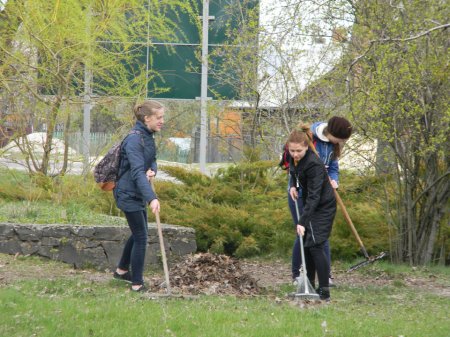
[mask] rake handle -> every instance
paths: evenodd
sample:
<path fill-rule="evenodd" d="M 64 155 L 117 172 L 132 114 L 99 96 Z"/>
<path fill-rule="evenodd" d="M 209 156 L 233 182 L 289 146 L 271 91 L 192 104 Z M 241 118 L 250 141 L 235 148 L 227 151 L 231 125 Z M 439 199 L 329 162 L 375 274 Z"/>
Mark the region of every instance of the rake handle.
<path fill-rule="evenodd" d="M 299 233 L 298 235 L 300 243 L 300 251 L 301 255 L 303 272 L 304 283 L 306 286 L 307 282 L 307 273 L 305 260 L 304 251 L 303 239 L 301 235 Z M 299 211 L 298 204 L 297 200 L 294 200 L 295 204 L 295 208 L 297 217 L 297 222 L 301 221 L 300 220 L 300 215 Z M 309 290 L 308 287 L 305 287 L 305 293 L 309 294 Z"/>
<path fill-rule="evenodd" d="M 351 230 L 357 241 L 364 256 L 368 261 L 370 258 L 356 229 L 351 219 L 341 198 L 337 190 L 333 188 L 336 199 L 343 213 L 345 219 Z M 313 152 L 320 158 L 320 157 L 316 149 L 312 140 L 313 139 L 309 139 L 309 145 Z M 331 184 L 331 179 L 329 176 L 329 178 Z"/>
<path fill-rule="evenodd" d="M 171 292 L 170 285 L 169 272 L 168 268 L 167 261 L 163 236 L 162 229 L 159 212 L 155 212 L 155 215 L 159 240 L 161 253 L 162 257 L 164 273 L 165 277 L 166 287 L 167 293 L 170 294 Z M 150 183 L 153 190 L 154 192 L 155 190 L 154 183 L 153 181 L 153 177 L 150 178 Z"/>
<path fill-rule="evenodd" d="M 343 202 L 337 190 L 333 188 L 335 195 L 337 201 L 340 207 L 346 221 L 349 226 L 359 245 L 363 254 L 366 259 L 369 259 L 369 256 L 359 235 L 351 219 Z"/>

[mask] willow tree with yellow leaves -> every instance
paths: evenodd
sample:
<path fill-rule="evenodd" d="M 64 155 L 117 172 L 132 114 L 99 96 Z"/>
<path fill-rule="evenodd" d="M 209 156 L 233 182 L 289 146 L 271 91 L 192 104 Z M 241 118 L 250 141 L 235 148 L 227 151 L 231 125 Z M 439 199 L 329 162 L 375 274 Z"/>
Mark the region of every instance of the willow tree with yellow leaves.
<path fill-rule="evenodd" d="M 152 0 L 63 0 L 9 0 L 1 11 L 0 38 L 0 96 L 2 100 L 2 125 L 10 125 L 14 132 L 11 136 L 23 155 L 22 162 L 31 173 L 56 176 L 66 174 L 68 158 L 68 144 L 66 140 L 61 163 L 56 172 L 50 171 L 54 132 L 59 128 L 69 131 L 76 110 L 80 114 L 87 95 L 97 98 L 97 102 L 105 101 L 120 105 L 124 98 L 134 99 L 147 95 L 147 84 L 160 75 L 145 59 L 145 48 L 150 47 L 153 41 L 165 41 L 176 40 L 181 33 L 166 12 L 185 12 L 192 16 L 195 9 L 191 1 L 175 0 L 162 1 Z M 42 150 L 36 153 L 25 137 L 27 128 L 44 130 Z"/>

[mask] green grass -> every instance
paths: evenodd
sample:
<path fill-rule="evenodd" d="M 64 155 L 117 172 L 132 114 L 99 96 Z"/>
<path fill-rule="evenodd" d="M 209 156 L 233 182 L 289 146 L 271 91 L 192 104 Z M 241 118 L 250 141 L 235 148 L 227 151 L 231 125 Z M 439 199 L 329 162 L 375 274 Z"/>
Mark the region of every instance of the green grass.
<path fill-rule="evenodd" d="M 292 290 L 292 286 L 286 285 L 276 293 L 246 298 L 227 296 L 200 296 L 194 299 L 166 299 L 152 300 L 140 294 L 130 293 L 126 285 L 116 281 L 92 282 L 80 275 L 57 277 L 58 273 L 69 268 L 58 263 L 34 258 L 20 258 L 15 260 L 12 272 L 24 273 L 30 265 L 38 266 L 57 276 L 53 280 L 29 277 L 0 287 L 0 336 L 196 336 L 225 336 L 409 336 L 447 336 L 450 329 L 450 298 L 422 288 L 390 286 L 357 286 L 343 285 L 332 290 L 332 303 L 302 308 L 299 304 L 284 297 L 286 291 Z M 361 271 L 357 275 L 370 279 L 387 272 L 394 278 L 435 275 L 450 285 L 448 268 L 437 267 L 412 270 L 406 266 L 399 268 L 399 273 L 387 262 Z"/>
<path fill-rule="evenodd" d="M 105 215 L 107 214 L 96 213 L 82 205 L 70 204 L 65 205 L 46 200 L 37 202 L 23 201 L 7 201 L 0 199 L 0 222 L 21 223 L 50 224 L 63 224 L 86 225 L 127 225 L 126 220 L 121 217 Z"/>
<path fill-rule="evenodd" d="M 289 303 L 278 304 L 270 297 L 246 298 L 203 296 L 193 300 L 170 299 L 154 301 L 140 295 L 128 293 L 122 287 L 111 285 L 99 286 L 74 279 L 70 281 L 26 281 L 0 290 L 1 317 L 0 336 L 29 336 L 35 334 L 39 336 L 223 336 L 318 336 L 326 335 L 343 336 L 445 336 L 450 328 L 448 313 L 450 308 L 448 299 L 439 296 L 389 288 L 371 288 L 363 289 L 347 288 L 335 290 L 332 304 L 318 306 L 312 309 L 304 309 Z"/>

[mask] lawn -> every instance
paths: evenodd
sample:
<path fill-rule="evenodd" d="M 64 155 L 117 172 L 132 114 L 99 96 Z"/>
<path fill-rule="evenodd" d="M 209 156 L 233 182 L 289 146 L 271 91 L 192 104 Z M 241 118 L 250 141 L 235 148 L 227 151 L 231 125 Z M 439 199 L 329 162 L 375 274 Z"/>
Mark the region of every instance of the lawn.
<path fill-rule="evenodd" d="M 232 296 L 200 295 L 193 298 L 154 298 L 148 294 L 131 293 L 126 284 L 111 279 L 110 273 L 90 270 L 74 270 L 68 265 L 33 257 L 14 257 L 0 253 L 0 336 L 221 336 L 440 336 L 447 336 L 450 329 L 450 270 L 444 267 L 412 268 L 405 266 L 394 266 L 387 262 L 378 263 L 350 274 L 337 272 L 336 276 L 340 281 L 339 285 L 332 289 L 332 303 L 306 303 L 288 298 L 285 294 L 296 289 L 286 282 L 269 288 L 260 295 L 248 297 Z"/>

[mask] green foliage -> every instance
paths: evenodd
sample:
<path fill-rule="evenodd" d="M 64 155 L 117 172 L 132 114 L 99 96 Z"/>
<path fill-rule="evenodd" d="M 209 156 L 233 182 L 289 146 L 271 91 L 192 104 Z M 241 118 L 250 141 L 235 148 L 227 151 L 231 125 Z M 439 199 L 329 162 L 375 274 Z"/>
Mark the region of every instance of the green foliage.
<path fill-rule="evenodd" d="M 17 200 L 28 200 L 32 201 L 43 200 L 49 198 L 49 193 L 44 189 L 34 184 L 32 178 L 27 175 L 19 174 L 14 171 L 0 170 L 1 175 L 0 184 L 0 198 L 4 200 L 12 201 Z"/>
<path fill-rule="evenodd" d="M 249 257 L 259 255 L 261 250 L 258 246 L 256 239 L 251 236 L 248 236 L 241 242 L 235 253 L 236 257 L 241 258 L 245 257 Z"/>
<path fill-rule="evenodd" d="M 270 179 L 269 174 L 276 164 L 272 161 L 249 161 L 241 163 L 238 165 L 231 165 L 224 169 L 219 169 L 216 175 L 220 182 L 231 184 L 234 188 L 238 188 L 242 191 L 246 190 L 263 189 L 270 184 L 269 179 Z"/>
<path fill-rule="evenodd" d="M 173 166 L 163 166 L 162 168 L 170 175 L 176 178 L 188 186 L 192 186 L 197 185 L 206 186 L 210 184 L 210 178 L 204 175 L 197 171 L 192 170 L 190 171 L 186 170 L 181 167 Z"/>
<path fill-rule="evenodd" d="M 188 171 L 178 167 L 164 167 L 164 171 L 183 183 L 155 180 L 156 191 L 161 203 L 161 222 L 171 224 L 190 227 L 196 229 L 196 239 L 199 251 L 208 251 L 243 257 L 258 255 L 289 256 L 295 236 L 293 223 L 287 205 L 286 176 L 285 172 L 272 173 L 273 167 L 267 162 L 255 162 L 221 170 L 213 177 L 206 177 L 195 171 Z M 91 177 L 85 180 L 79 176 L 66 176 L 53 179 L 50 191 L 44 191 L 26 174 L 14 171 L 1 171 L 0 180 L 0 191 L 7 191 L 6 186 L 29 186 L 18 198 L 0 198 L 0 221 L 48 223 L 97 224 L 127 224 L 121 213 L 116 207 L 112 193 L 100 191 Z M 366 248 L 371 255 L 375 255 L 382 251 L 388 251 L 388 239 L 389 231 L 383 213 L 382 201 L 384 194 L 381 187 L 383 181 L 379 178 L 358 176 L 342 171 L 339 192 Z M 359 255 L 359 247 L 341 213 L 338 209 L 331 237 L 331 247 L 334 260 L 355 258 Z M 40 199 L 31 200 L 31 196 L 35 195 L 35 190 L 43 191 L 40 195 Z M 149 221 L 154 221 L 153 215 L 149 212 Z M 252 175 L 252 170 L 260 173 Z"/>
<path fill-rule="evenodd" d="M 364 177 L 352 175 L 347 172 L 341 172 L 342 178 L 338 192 L 341 196 L 344 204 L 357 231 L 365 247 L 370 255 L 376 255 L 382 251 L 389 251 L 388 238 L 389 228 L 383 213 L 383 180 L 374 176 L 370 177 Z M 334 223 L 331 238 L 331 245 L 333 254 L 345 259 L 355 258 L 359 253 L 359 247 L 356 240 L 341 211 L 338 205 L 338 209 Z"/>
<path fill-rule="evenodd" d="M 147 86 L 158 92 L 169 88 L 158 88 L 154 81 L 162 76 L 154 70 L 152 64 L 157 51 L 153 48 L 148 49 L 150 55 L 146 61 L 144 43 L 149 40 L 181 42 L 186 37 L 168 14 L 187 15 L 197 22 L 198 8 L 195 1 L 175 0 L 146 2 L 139 0 L 117 0 L 112 2 L 76 0 L 55 1 L 37 0 L 31 1 L 9 0 L 1 13 L 0 36 L 0 94 L 8 103 L 8 111 L 16 132 L 15 138 L 21 138 L 28 127 L 32 126 L 38 131 L 44 124 L 46 135 L 42 151 L 37 152 L 26 146 L 20 148 L 30 171 L 39 171 L 45 176 L 66 174 L 66 165 L 62 165 L 58 172 L 52 172 L 50 168 L 55 156 L 51 151 L 53 134 L 59 127 L 64 126 L 65 137 L 73 125 L 80 125 L 78 97 L 87 89 L 91 91 L 84 94 L 97 97 L 110 97 L 97 100 L 92 115 L 94 124 L 103 123 L 114 110 L 107 101 L 114 101 L 114 105 L 123 105 L 127 98 L 134 101 L 138 97 L 147 96 Z M 120 118 L 111 118 L 103 125 L 120 126 Z M 67 155 L 61 160 L 67 164 Z M 70 154 L 64 148 L 65 155 Z"/>
<path fill-rule="evenodd" d="M 260 250 L 261 242 L 267 243 L 264 253 L 274 252 L 273 244 L 267 236 L 273 236 L 276 230 L 282 228 L 286 221 L 281 221 L 275 225 L 271 222 L 273 209 L 269 206 L 275 198 L 277 203 L 284 203 L 283 197 L 277 181 L 270 181 L 266 178 L 273 165 L 265 162 L 259 162 L 252 164 L 242 164 L 235 167 L 219 170 L 215 177 L 208 178 L 198 173 L 188 172 L 180 168 L 171 168 L 167 167 L 163 169 L 179 180 L 187 184 L 183 185 L 163 182 L 157 184 L 157 192 L 162 204 L 161 218 L 165 222 L 194 227 L 197 232 L 197 244 L 200 251 L 210 250 L 214 252 L 245 256 L 255 255 Z"/>
<path fill-rule="evenodd" d="M 193 227 L 196 231 L 198 248 L 201 251 L 209 250 L 216 253 L 223 253 L 239 256 L 248 256 L 264 254 L 273 254 L 286 255 L 290 253 L 294 237 L 294 230 L 287 204 L 286 179 L 285 172 L 272 176 L 273 163 L 267 162 L 242 163 L 220 170 L 213 178 L 207 178 L 197 173 L 186 172 L 181 167 L 173 168 L 165 167 L 165 170 L 179 180 L 187 182 L 185 185 L 162 182 L 156 184 L 157 191 L 162 204 L 161 216 L 164 222 Z M 380 200 L 383 196 L 380 179 L 373 177 L 365 178 L 342 172 L 340 193 L 363 242 L 369 253 L 374 255 L 382 251 L 388 250 L 388 231 Z M 354 258 L 359 255 L 359 247 L 339 209 L 331 238 L 332 253 L 334 258 Z"/>
<path fill-rule="evenodd" d="M 399 236 L 392 237 L 392 245 L 396 247 L 393 253 L 396 260 L 424 264 L 431 262 L 437 249 L 435 235 L 440 232 L 445 220 L 442 208 L 446 207 L 450 193 L 448 176 L 449 172 L 449 137 L 450 119 L 448 99 L 450 80 L 448 73 L 448 21 L 450 10 L 442 1 L 427 2 L 414 0 L 393 7 L 391 2 L 376 2 L 364 1 L 355 3 L 355 22 L 352 39 L 346 61 L 347 68 L 343 76 L 349 80 L 350 107 L 354 119 L 360 129 L 371 138 L 377 139 L 384 152 L 390 154 L 392 171 L 396 185 L 386 197 L 386 207 L 390 209 L 389 218 Z"/>
<path fill-rule="evenodd" d="M 0 169 L 0 221 L 24 223 L 56 223 L 85 224 L 89 225 L 98 224 L 124 225 L 127 221 L 117 217 L 120 213 L 117 209 L 111 193 L 103 193 L 93 182 L 93 178 L 85 180 L 79 176 L 67 176 L 50 178 L 43 175 L 29 175 L 25 173 L 12 170 L 6 170 Z"/>

